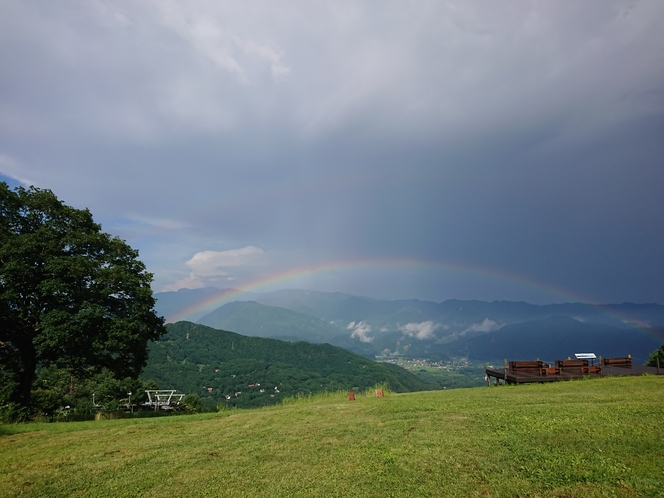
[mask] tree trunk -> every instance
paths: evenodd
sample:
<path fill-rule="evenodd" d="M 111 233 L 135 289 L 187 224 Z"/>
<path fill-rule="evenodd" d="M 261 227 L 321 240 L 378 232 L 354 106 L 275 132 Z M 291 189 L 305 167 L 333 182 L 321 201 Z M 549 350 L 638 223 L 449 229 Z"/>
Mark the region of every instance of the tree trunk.
<path fill-rule="evenodd" d="M 21 369 L 19 373 L 19 384 L 12 396 L 12 400 L 22 405 L 27 407 L 30 403 L 32 386 L 35 378 L 37 363 L 36 352 L 34 346 L 30 343 L 20 348 L 19 352 L 21 360 Z"/>

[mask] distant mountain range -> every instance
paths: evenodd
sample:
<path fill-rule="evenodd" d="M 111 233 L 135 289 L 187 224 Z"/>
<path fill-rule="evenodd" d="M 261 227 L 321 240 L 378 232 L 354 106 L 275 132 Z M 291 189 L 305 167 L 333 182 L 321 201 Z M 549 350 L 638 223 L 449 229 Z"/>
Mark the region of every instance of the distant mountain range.
<path fill-rule="evenodd" d="M 509 358 L 515 360 L 539 359 L 552 364 L 557 359 L 564 359 L 576 352 L 594 352 L 597 356 L 608 357 L 618 357 L 630 354 L 640 363 L 644 363 L 650 353 L 658 347 L 664 340 L 648 335 L 644 330 L 636 328 L 621 329 L 599 324 L 583 323 L 565 316 L 557 316 L 540 320 L 508 325 L 498 330 L 455 343 L 449 350 L 450 354 L 469 357 L 477 360 Z M 663 337 L 664 330 L 660 329 L 656 331 Z"/>
<path fill-rule="evenodd" d="M 198 323 L 219 329 L 230 330 L 248 336 L 270 337 L 285 340 L 306 340 L 312 342 L 327 342 L 340 334 L 339 328 L 315 316 L 303 314 L 284 308 L 260 304 L 252 301 L 244 302 L 237 301 L 225 305 L 198 319 Z"/>
<path fill-rule="evenodd" d="M 619 356 L 630 354 L 639 362 L 644 362 L 650 353 L 664 342 L 664 306 L 657 304 L 619 304 L 591 305 L 580 303 L 537 305 L 520 302 L 498 301 L 493 302 L 450 300 L 439 303 L 416 300 L 379 300 L 340 293 L 327 293 L 298 290 L 286 290 L 269 293 L 241 294 L 241 299 L 226 304 L 207 314 L 194 314 L 195 321 L 213 327 L 237 332 L 245 335 L 329 343 L 369 357 L 381 356 L 386 357 L 405 356 L 438 360 L 454 357 L 466 357 L 480 361 L 537 358 L 550 360 L 566 358 L 576 352 L 591 351 L 604 356 Z M 228 290 L 207 288 L 155 294 L 158 312 L 169 320 L 205 301 L 214 301 L 215 297 L 238 293 Z"/>

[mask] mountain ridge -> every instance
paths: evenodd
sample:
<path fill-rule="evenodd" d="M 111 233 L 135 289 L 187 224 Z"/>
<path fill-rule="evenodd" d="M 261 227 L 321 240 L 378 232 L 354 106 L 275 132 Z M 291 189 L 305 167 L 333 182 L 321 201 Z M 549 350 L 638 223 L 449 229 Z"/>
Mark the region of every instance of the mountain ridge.
<path fill-rule="evenodd" d="M 340 334 L 338 328 L 314 316 L 297 312 L 284 308 L 264 305 L 251 301 L 235 301 L 224 305 L 198 319 L 197 323 L 221 330 L 231 330 L 242 335 L 263 337 L 289 340 L 293 339 L 314 342 L 322 342 Z"/>
<path fill-rule="evenodd" d="M 498 331 L 503 330 L 503 343 L 507 344 L 506 357 L 513 357 L 524 343 L 514 327 L 520 324 L 530 329 L 530 335 L 540 337 L 540 343 L 549 345 L 548 349 L 532 347 L 528 350 L 538 357 L 548 357 L 559 351 L 550 337 L 568 337 L 565 357 L 578 351 L 565 328 L 593 338 L 593 349 L 600 351 L 607 340 L 611 345 L 610 351 L 619 355 L 632 354 L 636 357 L 646 356 L 661 344 L 658 329 L 664 322 L 664 306 L 654 303 L 629 303 L 594 305 L 579 303 L 566 303 L 542 305 L 511 301 L 447 300 L 440 303 L 411 299 L 388 301 L 346 294 L 296 290 L 287 290 L 260 294 L 254 293 L 224 305 L 197 319 L 208 325 L 256 336 L 329 343 L 368 357 L 393 357 L 404 356 L 425 358 L 435 361 L 468 355 L 479 360 L 496 359 L 481 345 L 482 337 L 492 339 Z M 198 292 L 203 300 L 217 292 L 221 295 L 231 291 L 208 289 Z M 546 322 L 555 317 L 566 317 L 573 321 Z M 191 308 L 191 297 L 196 291 L 183 292 Z M 552 330 L 549 323 L 558 323 L 559 331 Z M 157 294 L 159 311 L 161 297 Z M 230 313 L 233 309 L 245 312 Z"/>

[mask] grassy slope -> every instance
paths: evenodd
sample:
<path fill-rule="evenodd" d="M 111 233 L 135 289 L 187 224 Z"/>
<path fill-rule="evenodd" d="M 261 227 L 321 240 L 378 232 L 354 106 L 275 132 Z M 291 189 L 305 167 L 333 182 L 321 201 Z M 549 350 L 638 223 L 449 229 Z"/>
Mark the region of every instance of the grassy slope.
<path fill-rule="evenodd" d="M 0 496 L 145 496 L 184 495 L 207 496 L 484 496 L 601 497 L 664 496 L 664 377 L 612 378 L 537 385 L 508 386 L 389 395 L 385 398 L 361 397 L 352 403 L 340 395 L 256 410 L 188 417 L 42 425 L 0 426 Z"/>

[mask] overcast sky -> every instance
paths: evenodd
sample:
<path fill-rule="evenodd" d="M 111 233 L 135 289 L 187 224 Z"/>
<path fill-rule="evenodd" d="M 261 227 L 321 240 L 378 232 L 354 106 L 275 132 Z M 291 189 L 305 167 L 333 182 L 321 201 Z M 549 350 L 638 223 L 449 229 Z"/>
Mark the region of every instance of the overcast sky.
<path fill-rule="evenodd" d="M 130 242 L 155 277 L 155 291 L 214 286 L 267 290 L 293 288 L 348 292 L 382 298 L 520 300 L 536 302 L 664 302 L 664 1 L 614 1 L 286 2 L 56 1 L 0 1 L 0 180 L 47 188 L 71 206 L 89 208 L 105 230 Z"/>

